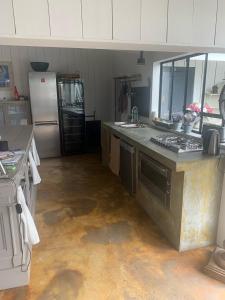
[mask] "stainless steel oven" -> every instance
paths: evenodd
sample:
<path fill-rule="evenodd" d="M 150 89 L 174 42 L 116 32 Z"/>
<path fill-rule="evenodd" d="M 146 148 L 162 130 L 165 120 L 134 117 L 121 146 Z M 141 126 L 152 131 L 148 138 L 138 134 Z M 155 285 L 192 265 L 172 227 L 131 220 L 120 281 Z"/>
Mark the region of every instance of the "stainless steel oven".
<path fill-rule="evenodd" d="M 143 185 L 150 193 L 154 195 L 165 208 L 170 208 L 171 181 L 171 170 L 166 167 L 157 161 L 156 161 L 140 151 L 139 156 L 139 175 L 138 173 L 139 184 Z"/>

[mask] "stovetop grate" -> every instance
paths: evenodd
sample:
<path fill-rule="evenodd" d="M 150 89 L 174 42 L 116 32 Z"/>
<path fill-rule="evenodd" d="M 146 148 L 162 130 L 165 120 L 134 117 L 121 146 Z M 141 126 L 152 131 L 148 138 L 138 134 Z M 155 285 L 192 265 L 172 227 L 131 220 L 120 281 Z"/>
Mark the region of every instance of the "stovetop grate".
<path fill-rule="evenodd" d="M 198 151 L 198 152 L 203 150 L 203 147 L 201 141 L 196 140 L 198 139 L 183 137 L 185 136 L 173 135 L 159 135 L 161 136 L 151 137 L 150 141 L 160 146 L 168 149 L 174 152 L 179 153 L 195 152 Z"/>

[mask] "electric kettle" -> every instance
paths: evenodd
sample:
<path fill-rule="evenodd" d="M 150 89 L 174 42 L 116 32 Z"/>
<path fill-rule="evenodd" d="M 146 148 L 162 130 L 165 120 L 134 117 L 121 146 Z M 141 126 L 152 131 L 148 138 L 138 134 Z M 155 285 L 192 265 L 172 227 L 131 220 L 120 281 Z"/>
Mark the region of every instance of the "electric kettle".
<path fill-rule="evenodd" d="M 203 135 L 203 152 L 208 154 L 211 155 L 219 155 L 220 150 L 219 152 L 220 136 L 219 131 L 215 129 L 208 129 Z"/>

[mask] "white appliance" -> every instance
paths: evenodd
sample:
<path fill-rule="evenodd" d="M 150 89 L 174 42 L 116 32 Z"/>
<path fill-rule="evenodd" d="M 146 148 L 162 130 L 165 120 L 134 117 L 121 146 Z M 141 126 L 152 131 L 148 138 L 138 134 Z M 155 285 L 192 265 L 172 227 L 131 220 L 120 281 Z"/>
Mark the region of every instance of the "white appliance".
<path fill-rule="evenodd" d="M 56 157 L 60 156 L 60 134 L 59 127 L 58 108 L 57 91 L 56 78 L 56 74 L 52 72 L 29 72 L 29 81 L 30 95 L 32 116 L 34 128 L 34 134 L 38 152 L 41 158 Z"/>

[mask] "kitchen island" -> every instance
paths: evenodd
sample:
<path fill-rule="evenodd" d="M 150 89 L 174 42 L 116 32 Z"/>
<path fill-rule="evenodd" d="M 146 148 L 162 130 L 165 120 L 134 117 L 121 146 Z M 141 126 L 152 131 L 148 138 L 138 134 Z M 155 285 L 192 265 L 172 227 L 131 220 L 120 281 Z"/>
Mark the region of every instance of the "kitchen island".
<path fill-rule="evenodd" d="M 7 140 L 10 151 L 20 150 L 22 154 L 16 165 L 12 168 L 6 168 L 7 172 L 6 176 L 0 176 L 0 289 L 5 289 L 25 285 L 29 283 L 31 253 L 32 247 L 24 243 L 24 229 L 21 220 L 20 214 L 17 210 L 16 206 L 17 202 L 17 192 L 18 186 L 21 186 L 26 200 L 27 205 L 32 215 L 34 216 L 36 195 L 36 187 L 33 183 L 32 177 L 30 173 L 30 165 L 28 161 L 29 152 L 33 136 L 33 126 L 17 126 L 0 128 L 0 135 L 2 140 Z"/>
<path fill-rule="evenodd" d="M 104 123 L 102 127 L 102 156 L 104 165 L 109 165 L 110 159 L 110 141 L 112 134 L 135 148 L 135 160 L 136 166 L 134 169 L 136 181 L 136 199 L 159 227 L 163 233 L 177 250 L 182 251 L 210 245 L 215 242 L 224 171 L 224 158 L 206 155 L 201 152 L 194 152 L 178 154 L 155 144 L 150 141 L 150 137 L 155 137 L 163 133 L 163 132 L 155 128 L 148 127 L 142 128 L 122 128 L 111 123 Z"/>

